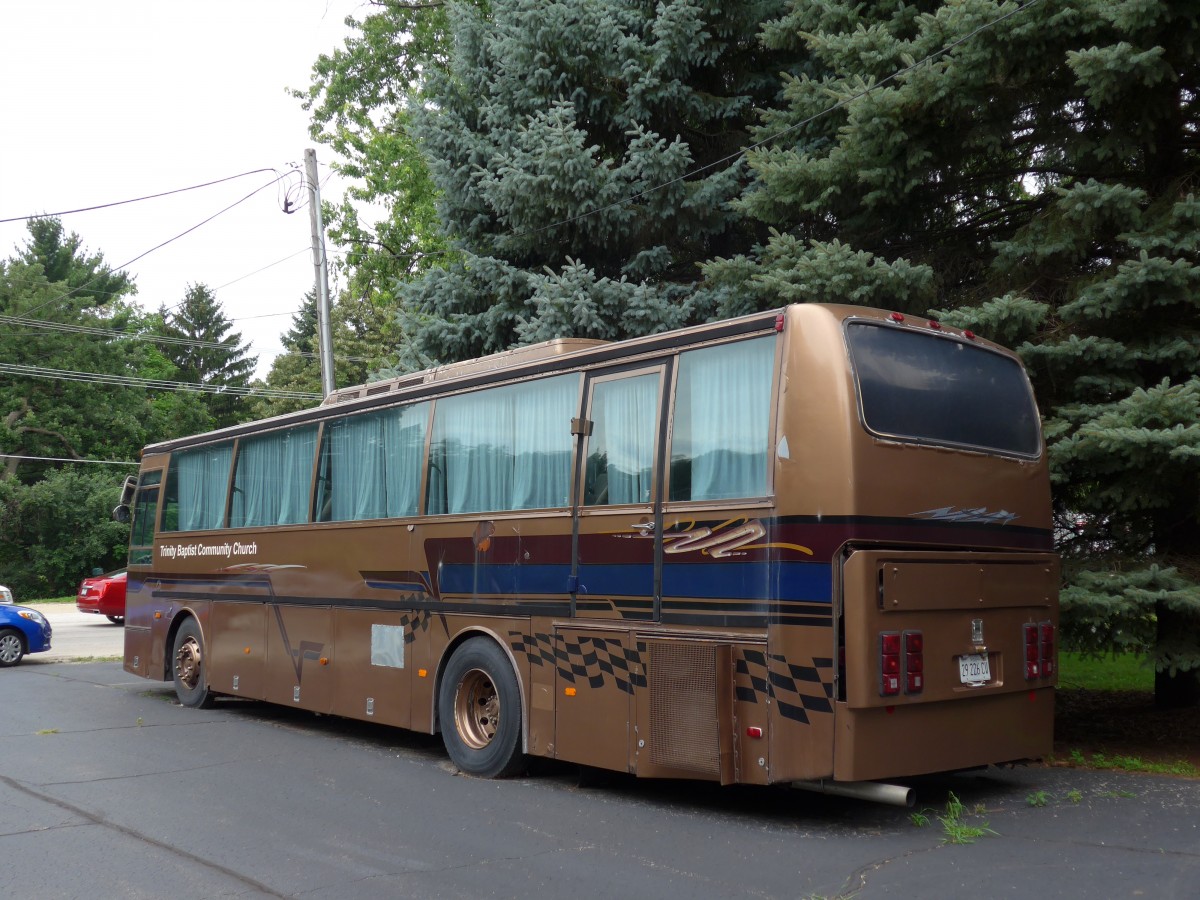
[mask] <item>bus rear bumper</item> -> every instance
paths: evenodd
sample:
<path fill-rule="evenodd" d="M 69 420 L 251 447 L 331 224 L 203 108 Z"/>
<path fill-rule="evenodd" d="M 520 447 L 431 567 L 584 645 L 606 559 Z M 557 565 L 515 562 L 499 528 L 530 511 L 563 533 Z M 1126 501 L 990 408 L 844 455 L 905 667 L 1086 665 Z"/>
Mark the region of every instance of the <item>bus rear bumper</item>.
<path fill-rule="evenodd" d="M 1054 688 L 1043 688 L 926 703 L 901 703 L 891 707 L 850 708 L 844 703 L 835 704 L 834 775 L 835 781 L 861 781 L 936 773 L 1044 757 L 1053 750 Z"/>

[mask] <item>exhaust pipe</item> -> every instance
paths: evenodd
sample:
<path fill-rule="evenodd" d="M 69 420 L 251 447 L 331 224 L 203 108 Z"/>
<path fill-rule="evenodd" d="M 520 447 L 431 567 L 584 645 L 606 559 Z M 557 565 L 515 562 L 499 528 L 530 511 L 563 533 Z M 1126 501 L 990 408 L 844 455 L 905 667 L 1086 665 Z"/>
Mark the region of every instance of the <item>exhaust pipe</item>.
<path fill-rule="evenodd" d="M 823 780 L 797 781 L 791 782 L 792 787 L 813 792 L 862 800 L 904 807 L 912 807 L 916 801 L 913 788 L 899 785 L 876 782 L 836 782 Z"/>

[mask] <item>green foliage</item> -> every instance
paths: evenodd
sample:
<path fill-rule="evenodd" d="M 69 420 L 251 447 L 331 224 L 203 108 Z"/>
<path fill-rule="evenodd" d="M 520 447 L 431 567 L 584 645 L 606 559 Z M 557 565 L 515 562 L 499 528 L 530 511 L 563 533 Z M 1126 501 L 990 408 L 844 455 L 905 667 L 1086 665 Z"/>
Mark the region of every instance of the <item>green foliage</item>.
<path fill-rule="evenodd" d="M 331 322 L 335 385 L 341 387 L 366 383 L 379 370 L 386 369 L 392 350 L 387 344 L 394 320 L 394 314 L 370 301 L 356 302 L 344 294 L 341 301 L 331 309 Z M 293 318 L 292 328 L 281 338 L 288 352 L 275 357 L 265 385 L 274 389 L 320 393 L 322 389 L 317 328 L 316 293 L 310 292 Z M 313 400 L 264 397 L 256 397 L 251 405 L 252 417 L 261 418 L 312 407 Z"/>
<path fill-rule="evenodd" d="M 755 107 L 773 101 L 786 57 L 763 49 L 756 38 L 760 21 L 782 8 L 775 0 L 730 5 L 704 0 L 669 0 L 656 6 L 622 0 L 576 0 L 548 5 L 534 0 L 502 0 L 483 10 L 461 5 L 449 8 L 454 42 L 444 70 L 433 70 L 422 105 L 414 108 L 412 123 L 441 196 L 442 225 L 460 252 L 443 267 L 401 287 L 403 344 L 400 367 L 469 357 L 555 336 L 626 337 L 702 320 L 716 312 L 714 296 L 694 291 L 704 259 L 750 249 L 757 234 L 729 210 L 746 176 L 735 154 L 744 145 Z"/>
<path fill-rule="evenodd" d="M 197 397 L 103 383 L 107 376 L 129 376 L 173 381 L 179 377 L 175 365 L 150 342 L 135 338 L 159 328 L 159 319 L 144 314 L 127 300 L 134 287 L 126 275 L 111 271 L 100 253 L 87 253 L 79 236 L 65 233 L 56 219 L 30 221 L 30 239 L 22 253 L 0 263 L 0 313 L 30 320 L 28 325 L 6 328 L 0 339 L 6 363 L 85 374 L 68 379 L 44 371 L 45 377 L 8 376 L 0 382 L 0 450 L 10 455 L 0 470 L 0 579 L 27 598 L 74 591 L 79 579 L 97 565 L 110 570 L 124 560 L 128 528 L 110 521 L 123 478 L 136 468 L 92 464 L 91 460 L 131 462 L 146 443 L 206 428 L 210 420 Z M 82 334 L 42 327 L 38 323 L 88 327 L 102 334 Z M 79 460 L 65 465 L 55 460 Z"/>
<path fill-rule="evenodd" d="M 162 352 L 178 369 L 180 380 L 196 384 L 248 388 L 257 360 L 242 343 L 241 333 L 231 332 L 232 325 L 212 291 L 204 284 L 196 284 L 189 287 L 182 302 L 173 308 L 159 310 L 162 321 L 162 334 L 178 342 L 162 344 Z M 249 403 L 244 396 L 236 394 L 204 393 L 203 401 L 216 428 L 226 427 L 246 420 L 249 416 Z"/>
<path fill-rule="evenodd" d="M 795 0 L 762 30 L 766 45 L 809 53 L 816 70 L 786 81 L 781 107 L 765 110 L 749 162 L 756 182 L 734 206 L 773 229 L 764 244 L 745 258 L 716 261 L 705 270 L 714 285 L 759 298 L 842 299 L 930 314 L 1018 347 L 1028 366 L 1045 416 L 1065 574 L 1063 636 L 1069 647 L 1150 652 L 1157 663 L 1159 700 L 1184 703 L 1200 700 L 1200 417 L 1200 203 L 1194 193 L 1200 174 L 1195 134 L 1200 127 L 1200 7 L 1161 0 L 1032 4 L 1014 15 L 1014 5 L 986 0 L 893 6 Z M 836 240 L 845 266 L 807 257 Z"/>
<path fill-rule="evenodd" d="M 73 591 L 79 580 L 96 567 L 112 570 L 125 562 L 129 527 L 111 521 L 110 512 L 119 500 L 121 477 L 105 466 L 102 472 L 77 466 L 50 472 L 30 486 L 11 480 L 0 482 L 0 581 L 10 586 L 19 597 L 37 597 Z"/>
<path fill-rule="evenodd" d="M 950 791 L 944 815 L 935 816 L 942 826 L 944 835 L 943 843 L 960 845 L 973 843 L 981 837 L 997 834 L 988 825 L 987 820 L 977 824 L 966 821 L 964 807 L 961 801 L 954 793 Z M 983 813 L 982 808 L 976 807 L 976 815 Z"/>
<path fill-rule="evenodd" d="M 361 19 L 346 18 L 353 31 L 343 46 L 317 60 L 308 90 L 292 92 L 312 114 L 311 136 L 335 152 L 331 167 L 353 182 L 345 197 L 323 209 L 330 239 L 344 250 L 338 265 L 347 280 L 343 297 L 354 303 L 367 303 L 390 315 L 396 307 L 395 285 L 443 261 L 447 246 L 439 227 L 436 209 L 437 192 L 412 131 L 410 104 L 416 103 L 422 85 L 429 73 L 443 68 L 450 48 L 448 8 L 440 4 L 397 5 L 377 4 L 373 13 Z M 365 221 L 359 209 L 381 212 L 376 223 Z M 394 346 L 397 338 L 388 327 L 379 334 Z"/>

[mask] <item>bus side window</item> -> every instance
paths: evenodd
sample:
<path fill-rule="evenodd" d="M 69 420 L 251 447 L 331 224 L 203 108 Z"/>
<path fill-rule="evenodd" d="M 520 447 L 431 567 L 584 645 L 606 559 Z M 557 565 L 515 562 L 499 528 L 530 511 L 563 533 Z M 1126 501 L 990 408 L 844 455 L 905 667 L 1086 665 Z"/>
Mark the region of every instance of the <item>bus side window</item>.
<path fill-rule="evenodd" d="M 775 346 L 774 337 L 763 337 L 689 351 L 681 354 L 672 433 L 669 498 L 674 501 L 705 501 L 767 496 L 768 487 L 769 434 Z"/>

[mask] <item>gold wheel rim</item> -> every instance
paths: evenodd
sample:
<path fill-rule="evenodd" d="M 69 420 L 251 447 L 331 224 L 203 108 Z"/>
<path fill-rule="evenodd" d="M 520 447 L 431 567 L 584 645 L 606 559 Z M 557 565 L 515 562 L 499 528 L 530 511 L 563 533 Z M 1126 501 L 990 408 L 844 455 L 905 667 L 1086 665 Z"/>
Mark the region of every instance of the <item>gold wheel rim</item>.
<path fill-rule="evenodd" d="M 489 675 L 481 669 L 472 669 L 464 675 L 459 683 L 454 702 L 454 716 L 457 733 L 466 745 L 473 750 L 481 750 L 489 745 L 497 733 L 500 723 L 500 700 L 495 686 Z"/>
<path fill-rule="evenodd" d="M 201 646 L 195 637 L 189 636 L 178 648 L 175 659 L 175 673 L 182 685 L 189 690 L 195 689 L 200 682 L 202 658 Z"/>

